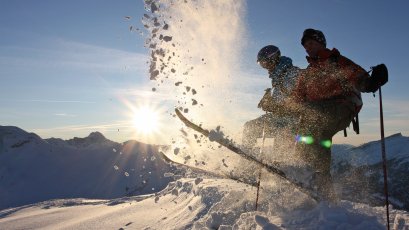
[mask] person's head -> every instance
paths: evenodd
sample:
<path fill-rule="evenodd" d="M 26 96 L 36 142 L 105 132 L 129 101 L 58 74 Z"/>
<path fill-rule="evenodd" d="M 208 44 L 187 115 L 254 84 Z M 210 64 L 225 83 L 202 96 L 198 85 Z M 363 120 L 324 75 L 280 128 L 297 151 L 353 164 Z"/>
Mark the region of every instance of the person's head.
<path fill-rule="evenodd" d="M 326 40 L 324 35 L 321 31 L 309 28 L 304 31 L 302 36 L 301 43 L 310 57 L 316 57 L 319 51 L 320 51 L 326 48 Z"/>
<path fill-rule="evenodd" d="M 262 67 L 270 71 L 274 70 L 274 69 L 278 63 L 281 55 L 279 48 L 273 45 L 269 45 L 264 47 L 258 52 L 257 59 L 257 63 Z"/>

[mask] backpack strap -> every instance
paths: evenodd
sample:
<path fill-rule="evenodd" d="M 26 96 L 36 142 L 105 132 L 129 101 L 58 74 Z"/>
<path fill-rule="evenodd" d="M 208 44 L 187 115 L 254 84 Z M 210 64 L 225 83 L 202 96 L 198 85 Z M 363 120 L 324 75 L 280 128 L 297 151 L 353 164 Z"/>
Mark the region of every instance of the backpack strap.
<path fill-rule="evenodd" d="M 359 118 L 357 113 L 356 116 L 352 119 L 353 129 L 356 133 L 357 134 L 361 133 L 360 132 L 359 127 Z"/>
<path fill-rule="evenodd" d="M 360 133 L 359 126 L 359 118 L 357 113 L 355 116 L 355 118 L 354 116 L 351 121 L 352 123 L 353 129 L 357 135 L 358 134 Z M 344 137 L 347 137 L 347 132 L 346 127 L 343 131 L 344 133 Z"/>

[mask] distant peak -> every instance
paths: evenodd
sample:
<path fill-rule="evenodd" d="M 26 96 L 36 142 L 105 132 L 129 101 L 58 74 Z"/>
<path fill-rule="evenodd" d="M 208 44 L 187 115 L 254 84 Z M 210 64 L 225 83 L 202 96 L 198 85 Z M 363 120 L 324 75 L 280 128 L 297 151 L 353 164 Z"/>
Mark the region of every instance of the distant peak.
<path fill-rule="evenodd" d="M 88 137 L 87 138 L 87 139 L 98 140 L 106 140 L 105 136 L 101 133 L 99 132 L 94 132 L 90 133 Z"/>
<path fill-rule="evenodd" d="M 402 134 L 401 133 L 398 133 L 391 135 L 385 138 L 393 138 L 398 137 L 402 137 Z"/>
<path fill-rule="evenodd" d="M 406 139 L 409 137 L 404 136 L 400 133 L 395 133 L 397 134 L 393 134 L 389 136 L 385 137 L 385 142 L 386 140 L 390 141 L 395 140 Z M 375 141 L 371 141 L 366 143 L 359 146 L 358 148 L 365 148 L 374 144 L 378 144 L 382 141 L 381 140 L 377 140 Z"/>
<path fill-rule="evenodd" d="M 27 134 L 29 133 L 24 130 L 18 127 L 14 126 L 0 126 L 0 132 L 6 133 L 21 134 Z"/>
<path fill-rule="evenodd" d="M 28 132 L 18 127 L 14 126 L 0 126 L 0 136 L 7 135 L 12 135 L 17 136 L 23 138 L 31 138 L 42 139 L 37 134 Z"/>
<path fill-rule="evenodd" d="M 104 137 L 104 135 L 99 132 L 91 132 L 87 137 L 83 138 L 74 137 L 73 139 L 67 140 L 67 144 L 68 143 L 72 145 L 84 147 L 95 144 L 100 144 L 108 142 L 109 140 Z"/>

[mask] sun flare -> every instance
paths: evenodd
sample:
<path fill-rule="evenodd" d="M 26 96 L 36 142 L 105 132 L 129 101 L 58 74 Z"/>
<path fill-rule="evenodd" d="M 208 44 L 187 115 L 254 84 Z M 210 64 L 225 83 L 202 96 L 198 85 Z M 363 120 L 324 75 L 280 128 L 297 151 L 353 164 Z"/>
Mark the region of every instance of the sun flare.
<path fill-rule="evenodd" d="M 150 134 L 158 131 L 159 125 L 159 117 L 158 112 L 148 107 L 140 107 L 134 111 L 134 115 L 133 122 L 136 129 L 140 132 L 144 134 Z"/>

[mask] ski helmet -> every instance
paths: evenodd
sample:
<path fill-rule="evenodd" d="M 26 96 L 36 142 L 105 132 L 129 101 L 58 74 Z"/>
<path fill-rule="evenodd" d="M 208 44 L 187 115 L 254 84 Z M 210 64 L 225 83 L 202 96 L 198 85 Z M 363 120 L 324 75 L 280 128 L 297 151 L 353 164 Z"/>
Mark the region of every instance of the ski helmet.
<path fill-rule="evenodd" d="M 281 54 L 279 48 L 273 45 L 268 45 L 264 47 L 258 52 L 257 58 L 257 62 L 264 68 L 269 64 L 273 64 L 277 63 L 279 59 Z"/>
<path fill-rule="evenodd" d="M 301 38 L 301 43 L 304 47 L 305 42 L 308 40 L 314 40 L 323 45 L 326 46 L 326 39 L 322 31 L 309 28 L 310 29 L 306 29 L 303 33 L 302 40 Z"/>

